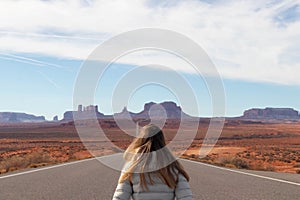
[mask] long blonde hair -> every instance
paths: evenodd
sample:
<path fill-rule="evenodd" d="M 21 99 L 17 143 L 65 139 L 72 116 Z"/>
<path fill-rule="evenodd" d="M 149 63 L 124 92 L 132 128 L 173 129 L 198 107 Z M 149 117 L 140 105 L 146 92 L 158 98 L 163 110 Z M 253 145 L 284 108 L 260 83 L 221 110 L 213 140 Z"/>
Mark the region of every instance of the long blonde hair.
<path fill-rule="evenodd" d="M 150 180 L 150 184 L 153 184 L 153 180 L 151 178 L 150 174 L 157 174 L 160 179 L 173 190 L 176 186 L 177 182 L 177 174 L 180 173 L 189 181 L 189 177 L 183 167 L 176 159 L 166 146 L 165 139 L 162 130 L 158 127 L 152 124 L 143 127 L 138 137 L 135 138 L 124 153 L 124 157 L 128 166 L 123 172 L 118 182 L 121 183 L 128 179 L 132 184 L 132 175 L 135 173 L 139 173 L 140 177 L 140 183 L 142 187 L 148 190 L 147 183 L 145 177 L 146 174 Z M 152 165 L 153 157 L 156 161 L 156 166 L 151 168 L 148 166 Z"/>

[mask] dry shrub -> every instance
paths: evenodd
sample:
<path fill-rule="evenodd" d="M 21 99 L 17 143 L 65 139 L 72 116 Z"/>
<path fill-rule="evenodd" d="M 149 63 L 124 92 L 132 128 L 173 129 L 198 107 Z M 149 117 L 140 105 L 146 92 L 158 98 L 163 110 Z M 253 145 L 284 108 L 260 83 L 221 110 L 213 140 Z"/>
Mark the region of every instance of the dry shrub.
<path fill-rule="evenodd" d="M 265 167 L 265 170 L 268 171 L 274 171 L 275 170 L 274 166 L 270 165 L 269 165 Z"/>
<path fill-rule="evenodd" d="M 265 166 L 262 162 L 255 162 L 250 165 L 250 169 L 254 170 L 267 171 L 275 171 L 275 169 L 273 165 L 269 165 Z"/>
<path fill-rule="evenodd" d="M 47 163 L 51 161 L 51 159 L 49 155 L 44 153 L 42 150 L 38 150 L 40 151 L 36 151 L 28 155 L 26 159 L 30 161 L 28 162 L 32 164 L 45 163 L 45 162 Z"/>
<path fill-rule="evenodd" d="M 236 168 L 236 166 L 232 164 L 225 164 L 224 168 L 225 167 L 230 168 Z"/>
<path fill-rule="evenodd" d="M 34 167 L 43 166 L 47 164 L 52 162 L 49 156 L 43 153 L 45 152 L 41 151 L 34 151 L 34 152 L 26 154 L 20 155 L 15 155 L 8 157 L 2 158 L 2 160 L 0 163 L 0 173 L 3 173 L 20 169 L 23 169 L 29 167 Z"/>
<path fill-rule="evenodd" d="M 233 166 L 240 169 L 249 169 L 249 165 L 247 161 L 244 159 L 237 157 L 223 157 L 221 158 L 220 158 L 218 163 L 222 166 L 228 166 L 233 167 Z"/>
<path fill-rule="evenodd" d="M 29 163 L 29 162 L 25 160 L 22 156 L 16 155 L 10 157 L 9 158 L 3 159 L 0 165 L 1 169 L 5 171 L 3 172 L 13 171 L 19 169 L 26 168 Z"/>
<path fill-rule="evenodd" d="M 256 161 L 257 162 L 252 162 L 250 166 L 251 169 L 253 170 L 257 170 L 264 171 L 264 167 L 262 162 Z"/>

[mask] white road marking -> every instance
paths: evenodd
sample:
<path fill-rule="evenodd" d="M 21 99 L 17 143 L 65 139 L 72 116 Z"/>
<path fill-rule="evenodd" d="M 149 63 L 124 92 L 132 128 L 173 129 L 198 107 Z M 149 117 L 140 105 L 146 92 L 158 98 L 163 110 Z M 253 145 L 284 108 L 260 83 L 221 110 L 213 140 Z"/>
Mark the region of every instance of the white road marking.
<path fill-rule="evenodd" d="M 278 182 L 290 184 L 300 186 L 300 183 L 289 181 L 284 180 L 270 177 L 261 175 L 259 175 L 247 172 L 240 171 L 228 168 L 221 167 L 204 163 L 190 160 L 184 159 L 184 161 L 186 161 L 202 165 L 218 169 L 228 171 L 245 175 L 256 177 L 269 180 L 276 181 Z"/>
<path fill-rule="evenodd" d="M 8 175 L 0 176 L 0 180 L 1 179 L 17 176 L 31 173 L 35 172 L 42 171 L 54 168 L 56 168 L 69 165 L 75 164 L 88 161 L 96 159 L 108 157 L 113 155 L 105 155 L 107 156 L 95 157 L 86 159 L 75 161 L 59 164 L 46 167 L 44 167 L 36 169 L 26 171 L 17 173 L 10 174 Z"/>
<path fill-rule="evenodd" d="M 255 177 L 265 179 L 279 182 L 288 184 L 300 186 L 300 183 L 289 181 L 284 180 L 270 177 L 266 176 L 259 175 L 247 172 L 240 171 L 222 167 L 212 165 L 200 162 L 184 159 L 180 159 L 182 160 L 190 162 L 197 164 L 203 165 L 209 167 L 232 172 L 241 174 Z M 51 166 L 22 172 L 18 173 L 11 174 L 2 176 L 0 176 L 0 179 L 3 179 L 16 176 L 27 174 L 50 169 L 79 163 L 106 157 L 114 156 L 114 154 L 112 155 L 108 155 L 97 157 L 76 161 L 60 164 Z"/>

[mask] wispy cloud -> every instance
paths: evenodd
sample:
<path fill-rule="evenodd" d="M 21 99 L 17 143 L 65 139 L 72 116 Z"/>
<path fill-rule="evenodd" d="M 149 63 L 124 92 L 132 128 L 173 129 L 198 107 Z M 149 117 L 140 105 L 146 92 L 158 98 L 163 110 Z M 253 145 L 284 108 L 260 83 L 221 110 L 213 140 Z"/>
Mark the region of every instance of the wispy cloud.
<path fill-rule="evenodd" d="M 38 70 L 36 71 L 41 75 L 53 86 L 58 89 L 61 89 L 61 86 L 59 85 L 52 79 L 44 73 Z"/>
<path fill-rule="evenodd" d="M 79 35 L 62 35 L 56 34 L 42 33 L 38 33 L 22 32 L 14 31 L 0 30 L 0 34 L 3 36 L 4 35 L 15 35 L 19 37 L 23 37 L 40 38 L 47 39 L 51 38 L 58 39 L 77 40 L 81 40 L 94 41 L 100 42 L 104 39 L 102 37 L 102 39 L 89 36 L 82 37 Z"/>
<path fill-rule="evenodd" d="M 4 56 L 6 56 L 1 58 L 5 59 L 12 60 L 19 62 L 22 62 L 34 65 L 41 66 L 48 66 L 58 68 L 63 68 L 63 66 L 47 62 L 38 60 L 37 59 L 33 59 L 28 57 L 20 56 L 12 54 L 6 53 L 1 53 L 0 51 L 0 55 Z"/>
<path fill-rule="evenodd" d="M 299 85 L 300 64 L 299 55 L 300 37 L 299 0 L 284 1 L 272 0 L 254 1 L 250 0 L 240 1 L 197 1 L 193 0 L 181 1 L 166 1 L 160 4 L 156 1 L 138 0 L 128 2 L 120 0 L 105 1 L 97 0 L 82 0 L 48 1 L 28 0 L 26 1 L 0 1 L 0 50 L 6 52 L 20 52 L 42 54 L 65 58 L 85 59 L 98 44 L 109 37 L 122 32 L 143 27 L 153 27 L 170 29 L 184 34 L 196 41 L 205 49 L 216 65 L 221 75 L 225 78 Z M 176 60 L 165 54 L 156 54 L 150 53 L 147 58 L 157 63 L 167 63 L 175 69 L 190 72 L 189 68 L 179 64 Z M 145 55 L 137 54 L 122 60 L 126 63 L 141 64 L 145 61 Z"/>
<path fill-rule="evenodd" d="M 36 63 L 24 60 L 14 58 L 10 57 L 0 56 L 0 59 L 7 60 L 9 60 L 22 63 L 33 65 L 40 66 L 45 66 L 39 63 Z"/>

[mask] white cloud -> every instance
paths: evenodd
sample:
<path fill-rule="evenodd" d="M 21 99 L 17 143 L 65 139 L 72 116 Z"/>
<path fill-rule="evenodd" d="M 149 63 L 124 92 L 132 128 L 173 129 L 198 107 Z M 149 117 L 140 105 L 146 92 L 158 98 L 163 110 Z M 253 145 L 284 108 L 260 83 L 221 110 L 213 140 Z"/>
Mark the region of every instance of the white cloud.
<path fill-rule="evenodd" d="M 40 1 L 36 0 L 12 1 L 0 1 L 0 51 L 5 52 L 35 53 L 67 58 L 85 59 L 96 46 L 109 37 L 125 31 L 145 27 L 165 28 L 177 31 L 188 36 L 200 44 L 216 64 L 221 75 L 225 78 L 300 85 L 300 81 L 298 77 L 300 73 L 299 51 L 300 41 L 300 21 L 284 21 L 289 16 L 284 16 L 289 8 L 294 7 L 294 13 L 289 14 L 299 16 L 299 1 L 217 1 L 212 4 L 194 0 L 180 1 L 170 4 L 161 4 L 157 5 L 153 2 L 142 0 L 124 1 L 120 0 L 104 1 L 80 1 L 70 0 Z M 166 63 L 178 70 L 190 72 L 188 68 L 178 64 L 178 60 L 172 59 L 164 54 L 148 56 L 148 60 L 155 60 L 157 64 Z M 146 56 L 135 55 L 123 60 L 128 63 L 142 64 Z"/>

